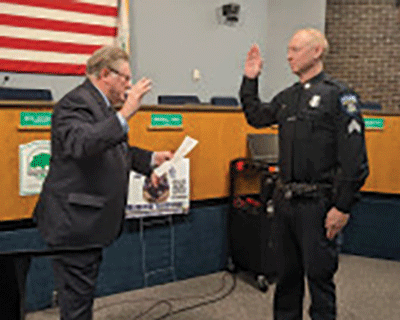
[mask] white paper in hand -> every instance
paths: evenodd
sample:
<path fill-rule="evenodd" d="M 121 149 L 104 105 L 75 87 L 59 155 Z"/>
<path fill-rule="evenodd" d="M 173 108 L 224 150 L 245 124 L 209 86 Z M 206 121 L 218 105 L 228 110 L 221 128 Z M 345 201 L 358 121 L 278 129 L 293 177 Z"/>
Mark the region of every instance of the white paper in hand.
<path fill-rule="evenodd" d="M 198 141 L 188 136 L 186 136 L 184 140 L 178 149 L 175 153 L 173 159 L 172 157 L 172 161 L 184 158 L 193 148 L 197 145 Z"/>
<path fill-rule="evenodd" d="M 173 163 L 183 158 L 197 145 L 198 141 L 188 136 L 187 135 L 178 149 L 174 154 L 173 158 L 170 160 L 166 161 L 161 165 L 154 170 L 155 174 L 160 177 L 169 170 L 172 164 Z"/>

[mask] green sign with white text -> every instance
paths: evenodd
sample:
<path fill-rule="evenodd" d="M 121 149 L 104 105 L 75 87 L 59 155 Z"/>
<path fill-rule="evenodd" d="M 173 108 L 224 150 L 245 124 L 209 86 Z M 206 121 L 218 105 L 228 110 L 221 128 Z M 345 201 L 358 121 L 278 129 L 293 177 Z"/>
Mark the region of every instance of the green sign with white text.
<path fill-rule="evenodd" d="M 364 118 L 365 128 L 366 129 L 372 129 L 379 130 L 383 130 L 384 124 L 384 119 L 382 118 Z"/>
<path fill-rule="evenodd" d="M 151 117 L 151 126 L 154 127 L 181 127 L 182 125 L 182 115 L 180 114 L 152 114 Z"/>
<path fill-rule="evenodd" d="M 20 126 L 25 127 L 50 126 L 51 126 L 51 117 L 52 113 L 50 112 L 21 112 L 20 115 Z"/>

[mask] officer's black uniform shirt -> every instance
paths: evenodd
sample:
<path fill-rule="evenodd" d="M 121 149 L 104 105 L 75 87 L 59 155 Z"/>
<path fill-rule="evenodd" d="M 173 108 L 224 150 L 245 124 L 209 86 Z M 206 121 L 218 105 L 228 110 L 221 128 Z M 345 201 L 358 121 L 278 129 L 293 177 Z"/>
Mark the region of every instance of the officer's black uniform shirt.
<path fill-rule="evenodd" d="M 257 128 L 268 126 L 274 124 L 279 124 L 279 163 L 281 171 L 281 178 L 286 182 L 331 183 L 337 186 L 333 205 L 343 212 L 349 212 L 355 201 L 355 195 L 363 184 L 369 172 L 365 146 L 364 129 L 364 124 L 359 108 L 360 103 L 357 95 L 341 83 L 322 72 L 304 84 L 298 82 L 276 95 L 269 104 L 260 101 L 258 93 L 258 79 L 251 79 L 244 77 L 240 91 L 240 96 L 244 112 L 249 124 Z"/>

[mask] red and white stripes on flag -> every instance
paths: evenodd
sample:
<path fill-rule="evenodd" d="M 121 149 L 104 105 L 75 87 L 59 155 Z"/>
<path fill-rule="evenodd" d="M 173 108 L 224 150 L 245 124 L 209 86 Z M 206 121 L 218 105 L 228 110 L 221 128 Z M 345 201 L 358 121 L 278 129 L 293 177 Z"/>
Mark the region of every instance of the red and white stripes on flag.
<path fill-rule="evenodd" d="M 104 45 L 112 45 L 116 41 L 118 21 L 118 0 L 0 0 L 0 71 L 55 74 L 72 75 L 83 75 L 85 71 L 85 65 L 87 60 L 95 50 Z"/>

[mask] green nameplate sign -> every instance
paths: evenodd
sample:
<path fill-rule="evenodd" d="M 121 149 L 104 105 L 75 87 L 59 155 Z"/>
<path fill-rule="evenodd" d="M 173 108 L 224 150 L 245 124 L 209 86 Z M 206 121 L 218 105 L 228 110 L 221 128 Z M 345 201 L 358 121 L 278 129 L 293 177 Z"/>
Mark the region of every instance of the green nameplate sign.
<path fill-rule="evenodd" d="M 372 129 L 379 130 L 383 130 L 384 124 L 384 119 L 382 118 L 364 118 L 365 128 L 366 129 Z"/>
<path fill-rule="evenodd" d="M 182 115 L 180 114 L 152 114 L 151 117 L 151 126 L 154 127 L 181 127 L 182 125 Z"/>
<path fill-rule="evenodd" d="M 51 117 L 52 113 L 50 112 L 21 112 L 20 115 L 20 126 L 23 127 L 28 127 L 47 126 L 51 126 Z"/>

